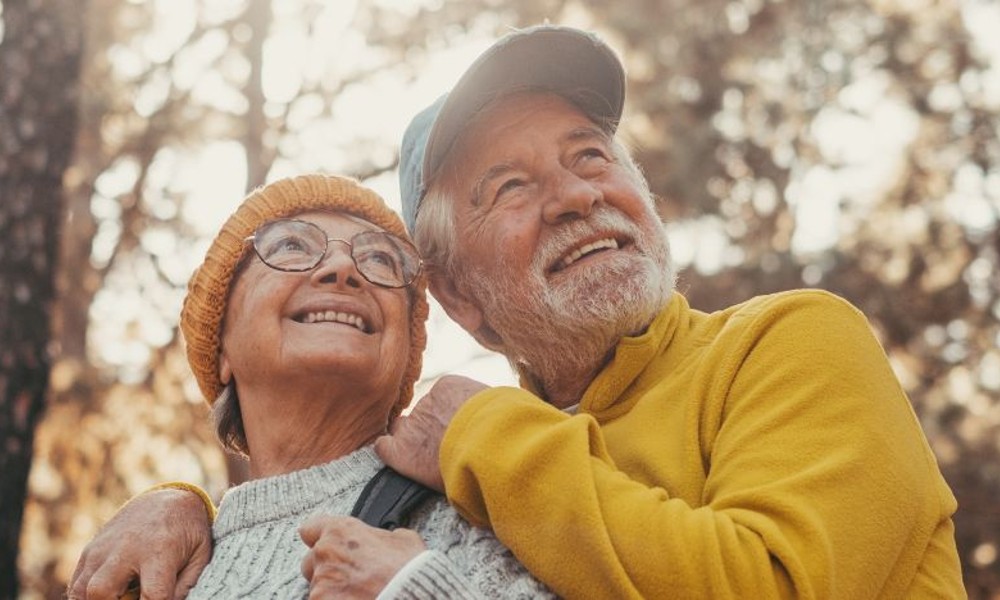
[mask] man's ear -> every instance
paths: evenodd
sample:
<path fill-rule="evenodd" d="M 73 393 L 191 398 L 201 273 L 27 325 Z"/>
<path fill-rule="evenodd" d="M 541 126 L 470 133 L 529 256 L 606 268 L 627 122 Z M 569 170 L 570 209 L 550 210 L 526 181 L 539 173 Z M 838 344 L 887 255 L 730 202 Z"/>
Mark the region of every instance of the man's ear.
<path fill-rule="evenodd" d="M 428 286 L 431 293 L 444 309 L 450 318 L 472 335 L 484 325 L 483 313 L 478 304 L 457 287 L 453 279 L 447 276 L 438 269 L 431 269 L 428 273 Z"/>
<path fill-rule="evenodd" d="M 218 374 L 220 382 L 227 386 L 232 378 L 232 371 L 229 363 L 224 351 L 220 352 L 219 363 L 219 370 Z"/>
<path fill-rule="evenodd" d="M 503 353 L 504 349 L 502 339 L 490 325 L 478 303 L 457 287 L 453 279 L 436 270 L 431 270 L 428 274 L 430 291 L 444 309 L 450 318 L 456 322 L 465 330 L 479 343 L 488 349 Z"/>

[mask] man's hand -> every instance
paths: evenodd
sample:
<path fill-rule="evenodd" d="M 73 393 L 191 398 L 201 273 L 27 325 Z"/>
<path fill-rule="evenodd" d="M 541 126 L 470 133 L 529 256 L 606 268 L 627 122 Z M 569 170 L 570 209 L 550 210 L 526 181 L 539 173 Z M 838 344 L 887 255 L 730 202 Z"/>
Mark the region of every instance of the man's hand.
<path fill-rule="evenodd" d="M 440 378 L 417 404 L 409 415 L 397 418 L 391 426 L 389 435 L 379 437 L 375 442 L 375 451 L 385 463 L 404 475 L 438 491 L 443 492 L 444 486 L 439 464 L 440 446 L 449 423 L 462 404 L 474 395 L 489 387 L 479 382 L 462 376 L 448 375 Z"/>
<path fill-rule="evenodd" d="M 128 503 L 105 525 L 84 549 L 76 568 L 67 593 L 70 600 L 107 600 L 120 598 L 135 579 L 141 582 L 141 600 L 184 599 L 211 557 L 212 551 L 211 528 L 205 506 L 199 496 L 189 491 L 165 489 L 142 494 Z"/>
<path fill-rule="evenodd" d="M 427 548 L 417 532 L 403 528 L 389 531 L 372 527 L 353 517 L 320 515 L 309 518 L 299 529 L 300 537 L 310 549 L 302 561 L 302 573 L 310 583 L 310 598 L 375 598 L 399 570 Z"/>

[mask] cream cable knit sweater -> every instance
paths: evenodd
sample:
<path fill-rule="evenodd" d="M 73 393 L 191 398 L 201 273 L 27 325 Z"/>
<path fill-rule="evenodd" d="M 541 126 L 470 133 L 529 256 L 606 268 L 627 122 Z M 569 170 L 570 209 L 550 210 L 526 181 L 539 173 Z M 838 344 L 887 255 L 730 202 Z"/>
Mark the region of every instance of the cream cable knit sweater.
<path fill-rule="evenodd" d="M 315 512 L 347 516 L 367 482 L 383 465 L 369 446 L 329 463 L 279 476 L 250 481 L 228 491 L 222 500 L 213 529 L 214 547 L 212 559 L 188 597 L 192 600 L 228 598 L 308 598 L 308 585 L 301 573 L 301 561 L 307 549 L 297 533 L 298 525 Z M 410 524 L 426 542 L 429 550 L 400 573 L 391 583 L 392 597 L 415 599 L 446 598 L 529 598 L 550 597 L 551 593 L 530 575 L 489 531 L 473 527 L 459 517 L 441 498 L 429 501 L 412 516 Z"/>

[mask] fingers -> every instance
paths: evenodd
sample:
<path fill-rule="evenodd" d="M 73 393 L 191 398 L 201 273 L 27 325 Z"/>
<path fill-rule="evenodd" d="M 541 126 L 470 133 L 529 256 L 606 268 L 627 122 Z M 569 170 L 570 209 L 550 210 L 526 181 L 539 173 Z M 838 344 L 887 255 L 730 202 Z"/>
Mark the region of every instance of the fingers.
<path fill-rule="evenodd" d="M 132 581 L 141 579 L 141 592 L 129 597 L 150 600 L 168 600 L 184 598 L 211 556 L 211 531 L 204 505 L 198 496 L 187 491 L 161 490 L 144 493 L 132 500 L 105 525 L 83 551 L 67 592 L 68 598 L 75 600 L 92 600 L 117 599 L 126 593 Z"/>
<path fill-rule="evenodd" d="M 154 564 L 146 564 L 141 567 L 139 576 L 141 585 L 139 600 L 173 600 L 176 584 L 176 574 L 171 570 L 164 570 L 161 565 Z"/>
<path fill-rule="evenodd" d="M 305 579 L 312 582 L 316 569 L 317 560 L 316 555 L 318 551 L 322 552 L 322 548 L 317 545 L 323 537 L 333 535 L 342 526 L 341 521 L 350 517 L 338 517 L 320 514 L 311 516 L 301 524 L 298 531 L 301 539 L 309 548 L 302 561 L 301 571 Z"/>
<path fill-rule="evenodd" d="M 68 600 L 117 600 L 121 598 L 159 600 L 168 600 L 173 597 L 173 576 L 168 573 L 160 573 L 151 568 L 146 575 L 137 574 L 133 568 L 113 556 L 102 561 L 82 558 L 77 567 L 67 593 Z M 140 593 L 139 586 L 140 577 L 143 583 Z M 94 564 L 100 564 L 95 569 Z M 140 569 L 140 573 L 147 572 Z"/>
<path fill-rule="evenodd" d="M 298 531 L 301 539 L 308 547 L 313 548 L 316 544 L 325 534 L 342 530 L 346 523 L 354 521 L 360 524 L 362 522 L 353 517 L 345 516 L 338 516 L 326 514 L 316 514 L 306 519 L 299 527 Z"/>
<path fill-rule="evenodd" d="M 119 561 L 111 560 L 103 561 L 97 569 L 90 566 L 95 563 L 94 559 L 86 561 L 82 559 L 68 592 L 68 597 L 72 600 L 115 600 L 125 592 L 135 575 L 134 573 Z"/>
<path fill-rule="evenodd" d="M 321 536 L 323 532 L 324 527 L 332 517 L 328 515 L 313 515 L 304 521 L 300 526 L 298 531 L 301 539 L 308 547 L 312 548 Z"/>
<path fill-rule="evenodd" d="M 315 559 L 313 551 L 309 550 L 304 556 L 301 567 L 301 571 L 304 578 L 308 581 L 312 580 L 315 569 Z"/>
<path fill-rule="evenodd" d="M 385 464 L 390 465 L 396 463 L 397 444 L 394 435 L 397 431 L 391 430 L 391 435 L 382 435 L 377 438 L 374 443 L 374 449 L 377 455 Z M 397 422 L 401 419 L 396 419 Z M 394 422 L 393 427 L 396 427 Z"/>
<path fill-rule="evenodd" d="M 70 580 L 70 583 L 67 589 L 67 596 L 68 600 L 86 600 L 86 588 L 92 576 L 95 569 L 92 562 L 88 560 L 86 552 L 81 557 Z"/>
<path fill-rule="evenodd" d="M 413 450 L 411 446 L 411 451 L 407 452 L 408 445 L 405 435 L 396 433 L 395 435 L 384 435 L 377 438 L 374 443 L 374 449 L 378 457 L 387 465 L 391 467 L 401 474 L 417 481 L 421 481 L 420 472 L 417 467 L 419 458 L 420 449 Z"/>
<path fill-rule="evenodd" d="M 312 546 L 303 559 L 301 567 L 302 574 L 309 582 L 310 598 L 374 598 L 401 568 L 426 548 L 420 536 L 411 530 L 399 529 L 391 532 L 369 526 L 354 517 L 328 516 L 310 518 L 300 529 L 300 535 Z"/>
<path fill-rule="evenodd" d="M 405 419 L 397 419 L 391 435 L 381 436 L 374 441 L 375 452 L 383 462 L 400 473 L 437 491 L 444 491 L 444 485 L 439 464 L 441 438 L 444 433 L 444 426 L 434 419 L 422 414 L 415 413 Z"/>
<path fill-rule="evenodd" d="M 173 595 L 174 600 L 184 600 L 197 581 L 201 572 L 211 559 L 212 551 L 212 545 L 204 544 L 198 547 L 185 567 L 178 573 Z"/>
<path fill-rule="evenodd" d="M 66 594 L 69 600 L 117 600 L 121 598 L 137 598 L 141 600 L 183 600 L 196 581 L 205 564 L 201 564 L 196 567 L 187 566 L 184 580 L 177 578 L 168 570 L 159 569 L 154 565 L 140 568 L 139 575 L 119 561 L 113 559 L 104 562 L 101 567 L 93 571 L 82 562 Z M 141 580 L 141 588 L 136 584 Z"/>

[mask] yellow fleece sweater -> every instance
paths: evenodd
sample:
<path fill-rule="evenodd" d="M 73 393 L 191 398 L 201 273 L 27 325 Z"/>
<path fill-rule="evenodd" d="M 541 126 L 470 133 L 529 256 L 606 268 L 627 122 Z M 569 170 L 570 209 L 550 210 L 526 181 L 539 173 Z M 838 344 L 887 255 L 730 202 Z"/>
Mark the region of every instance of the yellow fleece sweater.
<path fill-rule="evenodd" d="M 533 574 L 563 596 L 573 598 L 965 598 L 951 518 L 957 507 L 911 408 L 864 316 L 843 300 L 821 291 L 797 291 L 762 297 L 711 315 L 693 309 L 677 294 L 642 336 L 621 340 L 612 359 L 586 390 L 575 416 L 550 407 L 528 390 L 504 387 L 478 393 L 456 414 L 442 444 L 441 465 L 450 502 L 472 523 L 490 527 Z"/>

